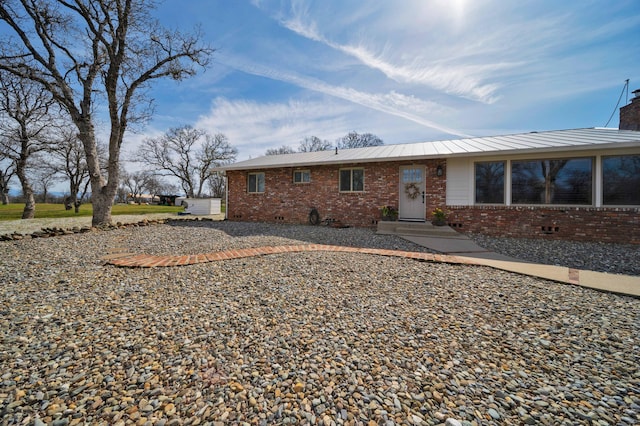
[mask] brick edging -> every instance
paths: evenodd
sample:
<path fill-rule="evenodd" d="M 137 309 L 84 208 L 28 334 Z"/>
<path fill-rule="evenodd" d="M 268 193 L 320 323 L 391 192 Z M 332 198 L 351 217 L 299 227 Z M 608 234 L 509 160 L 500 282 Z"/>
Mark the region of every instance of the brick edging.
<path fill-rule="evenodd" d="M 270 246 L 222 251 L 203 254 L 187 255 L 159 255 L 137 254 L 106 259 L 104 263 L 118 267 L 139 268 L 168 267 L 183 266 L 218 261 L 274 254 L 306 252 L 320 252 L 318 251 L 357 253 L 396 257 L 425 261 L 464 264 L 474 264 L 468 260 L 453 256 L 418 252 L 341 246 L 316 244 L 305 244 L 301 245 Z"/>

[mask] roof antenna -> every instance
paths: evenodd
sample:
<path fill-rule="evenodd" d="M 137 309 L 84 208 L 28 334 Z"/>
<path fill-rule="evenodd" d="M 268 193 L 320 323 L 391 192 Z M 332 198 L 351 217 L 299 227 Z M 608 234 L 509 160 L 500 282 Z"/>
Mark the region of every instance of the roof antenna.
<path fill-rule="evenodd" d="M 338 153 L 338 147 L 336 147 L 335 150 L 335 155 L 339 154 Z"/>
<path fill-rule="evenodd" d="M 604 127 L 607 127 L 610 122 L 615 114 L 619 106 L 622 96 L 625 92 L 625 88 L 627 96 L 626 94 L 627 99 L 625 104 L 628 103 L 628 95 L 629 79 L 626 79 L 625 82 L 625 86 L 624 86 L 620 95 L 617 103 L 609 119 L 605 125 Z"/>

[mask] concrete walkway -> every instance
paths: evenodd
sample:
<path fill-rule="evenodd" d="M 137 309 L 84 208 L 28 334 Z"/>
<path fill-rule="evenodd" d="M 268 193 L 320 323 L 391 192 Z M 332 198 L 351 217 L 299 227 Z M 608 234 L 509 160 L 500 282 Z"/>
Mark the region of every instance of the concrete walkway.
<path fill-rule="evenodd" d="M 558 266 L 537 264 L 527 262 L 487 250 L 479 246 L 473 241 L 464 235 L 454 231 L 456 235 L 443 236 L 399 235 L 404 239 L 444 254 L 446 258 L 451 259 L 452 257 L 461 263 L 486 266 L 507 271 L 595 289 L 640 297 L 640 277 L 583 270 Z"/>
<path fill-rule="evenodd" d="M 399 235 L 400 237 L 416 244 L 444 254 L 468 257 L 509 261 L 522 261 L 508 256 L 493 252 L 479 246 L 475 242 L 464 235 L 456 233 L 456 236 L 444 237 L 440 236 L 436 237 L 404 235 Z"/>

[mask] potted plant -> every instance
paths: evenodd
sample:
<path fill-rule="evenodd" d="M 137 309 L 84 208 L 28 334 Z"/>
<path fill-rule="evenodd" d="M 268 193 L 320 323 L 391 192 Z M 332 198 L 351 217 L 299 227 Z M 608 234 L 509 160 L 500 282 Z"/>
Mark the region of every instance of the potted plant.
<path fill-rule="evenodd" d="M 381 206 L 380 211 L 381 209 L 382 220 L 385 221 L 394 221 L 396 220 L 398 216 L 398 212 L 397 211 L 394 207 L 390 206 Z"/>
<path fill-rule="evenodd" d="M 431 220 L 432 225 L 437 226 L 442 226 L 446 225 L 446 217 L 447 215 L 445 211 L 439 208 L 436 208 L 432 213 L 432 222 Z"/>

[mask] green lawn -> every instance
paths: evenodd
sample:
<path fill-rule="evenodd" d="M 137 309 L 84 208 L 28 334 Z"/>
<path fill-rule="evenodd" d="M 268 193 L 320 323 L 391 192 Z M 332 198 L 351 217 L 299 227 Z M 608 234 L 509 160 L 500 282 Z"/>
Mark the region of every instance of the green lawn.
<path fill-rule="evenodd" d="M 77 215 L 73 209 L 66 211 L 63 204 L 38 203 L 36 206 L 35 218 L 57 218 L 87 216 L 92 216 L 92 205 L 88 203 L 80 205 L 80 211 Z M 118 204 L 113 206 L 112 211 L 112 215 L 128 215 L 162 213 L 176 213 L 184 210 L 184 207 L 151 205 L 132 205 Z M 0 221 L 7 220 L 16 220 L 21 219 L 22 213 L 24 208 L 24 204 L 13 203 L 6 205 L 0 205 Z"/>

